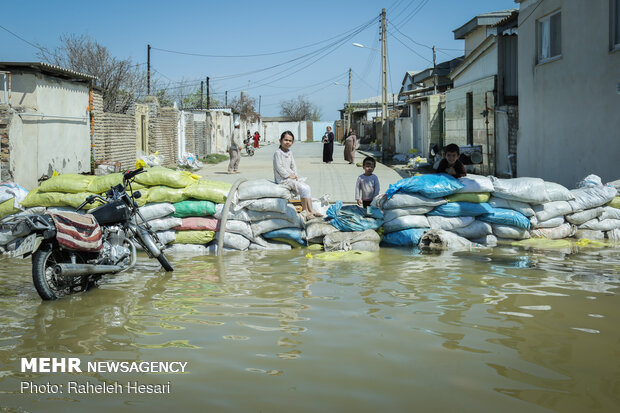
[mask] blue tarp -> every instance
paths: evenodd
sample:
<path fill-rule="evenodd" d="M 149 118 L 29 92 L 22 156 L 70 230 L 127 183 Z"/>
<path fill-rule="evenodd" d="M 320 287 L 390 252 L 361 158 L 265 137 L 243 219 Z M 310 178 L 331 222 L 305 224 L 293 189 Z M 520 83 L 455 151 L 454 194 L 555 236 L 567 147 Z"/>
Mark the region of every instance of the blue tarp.
<path fill-rule="evenodd" d="M 528 218 L 524 215 L 517 211 L 511 209 L 501 208 L 493 208 L 493 214 L 485 214 L 478 217 L 480 220 L 492 223 L 512 226 L 524 229 L 530 229 L 530 222 Z"/>
<path fill-rule="evenodd" d="M 382 244 L 398 246 L 417 246 L 422 236 L 430 228 L 411 228 L 389 233 L 384 236 L 382 240 Z"/>
<path fill-rule="evenodd" d="M 426 215 L 433 216 L 458 217 L 463 216 L 476 216 L 486 214 L 493 214 L 494 210 L 492 206 L 487 203 L 456 202 L 455 202 L 451 202 L 436 207 Z"/>
<path fill-rule="evenodd" d="M 337 201 L 336 204 L 330 206 L 327 212 L 327 217 L 332 219 L 328 222 L 340 231 L 348 232 L 357 231 L 363 231 L 369 229 L 377 230 L 383 223 L 383 215 L 380 209 L 373 207 L 363 208 L 356 205 L 351 205 L 343 206 L 342 201 Z"/>
<path fill-rule="evenodd" d="M 415 176 L 403 179 L 393 184 L 389 185 L 388 189 L 385 193 L 386 199 L 390 199 L 396 192 L 417 193 L 429 198 L 438 198 L 447 196 L 456 192 L 465 186 L 455 178 L 445 173 L 439 173 L 437 174 L 428 174 Z"/>

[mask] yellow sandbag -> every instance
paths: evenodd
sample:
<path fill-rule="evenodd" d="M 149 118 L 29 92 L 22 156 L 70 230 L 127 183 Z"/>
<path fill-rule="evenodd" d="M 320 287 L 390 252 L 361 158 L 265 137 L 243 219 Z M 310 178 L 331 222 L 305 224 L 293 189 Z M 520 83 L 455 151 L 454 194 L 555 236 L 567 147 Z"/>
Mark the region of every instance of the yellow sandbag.
<path fill-rule="evenodd" d="M 571 248 L 575 245 L 571 240 L 567 239 L 557 239 L 535 238 L 526 239 L 517 241 L 510 242 L 510 245 L 517 246 L 529 247 L 541 249 L 558 249 Z"/>
<path fill-rule="evenodd" d="M 325 261 L 360 261 L 377 258 L 376 252 L 361 251 L 351 250 L 349 251 L 335 251 L 325 252 L 314 255 L 313 254 L 313 258 L 319 259 Z"/>
<path fill-rule="evenodd" d="M 136 182 L 148 186 L 153 186 L 162 185 L 174 188 L 184 188 L 196 182 L 196 179 L 192 178 L 191 173 L 184 171 L 177 171 L 160 166 L 157 166 L 147 169 L 147 171 L 136 176 Z"/>
<path fill-rule="evenodd" d="M 606 205 L 609 206 L 619 209 L 620 209 L 620 196 L 616 196 Z"/>
<path fill-rule="evenodd" d="M 71 207 L 76 208 L 82 204 L 88 196 L 93 195 L 92 193 L 82 192 L 83 193 L 69 194 L 63 194 L 62 201 L 64 202 L 64 206 L 68 206 Z M 95 202 L 91 204 L 87 204 L 82 208 L 86 210 L 103 204 L 99 201 L 95 201 Z"/>
<path fill-rule="evenodd" d="M 1 203 L 0 204 L 0 219 L 5 217 L 6 216 L 13 214 L 19 211 L 19 209 L 14 207 L 14 198 L 11 198 Z"/>
<path fill-rule="evenodd" d="M 90 184 L 95 177 L 92 175 L 85 175 L 69 173 L 51 177 L 47 181 L 42 182 L 38 188 L 39 192 L 50 192 L 73 193 L 87 192 Z"/>
<path fill-rule="evenodd" d="M 458 193 L 448 196 L 445 198 L 447 202 L 462 202 L 481 203 L 488 202 L 490 197 L 490 193 Z"/>
<path fill-rule="evenodd" d="M 54 206 L 66 206 L 63 200 L 65 193 L 53 192 L 40 192 L 38 188 L 36 188 L 28 193 L 28 194 L 21 203 L 23 207 L 27 208 L 39 206 L 47 207 Z"/>
<path fill-rule="evenodd" d="M 218 181 L 200 180 L 189 186 L 185 190 L 185 194 L 190 198 L 201 200 L 208 200 L 217 203 L 224 203 L 232 185 L 228 183 Z"/>
<path fill-rule="evenodd" d="M 109 174 L 100 176 L 95 176 L 91 183 L 89 185 L 87 189 L 88 192 L 99 194 L 103 193 L 108 190 L 112 187 L 122 183 L 123 179 L 123 173 L 113 173 Z M 131 189 L 137 190 L 145 187 L 138 183 L 134 182 Z"/>
<path fill-rule="evenodd" d="M 187 230 L 182 231 L 177 231 L 175 234 L 175 239 L 172 243 L 179 244 L 196 244 L 203 245 L 208 243 L 214 239 L 215 235 L 215 231 L 207 231 Z"/>
<path fill-rule="evenodd" d="M 575 246 L 583 248 L 586 247 L 601 248 L 609 246 L 609 244 L 600 241 L 592 240 L 585 238 L 580 238 L 575 242 Z"/>
<path fill-rule="evenodd" d="M 162 202 L 166 202 L 173 203 L 180 202 L 188 199 L 188 196 L 184 194 L 184 188 L 173 188 L 166 186 L 156 186 L 148 188 L 148 201 L 152 203 Z"/>

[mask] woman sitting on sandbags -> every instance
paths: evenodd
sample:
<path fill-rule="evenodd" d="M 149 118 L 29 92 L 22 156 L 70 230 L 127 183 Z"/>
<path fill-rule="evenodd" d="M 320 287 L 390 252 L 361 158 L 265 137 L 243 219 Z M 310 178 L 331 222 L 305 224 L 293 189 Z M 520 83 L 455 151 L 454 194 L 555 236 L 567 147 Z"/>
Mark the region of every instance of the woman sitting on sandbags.
<path fill-rule="evenodd" d="M 274 154 L 273 160 L 274 178 L 276 183 L 286 187 L 300 196 L 302 207 L 302 214 L 308 219 L 316 217 L 323 217 L 320 213 L 315 212 L 312 207 L 311 189 L 309 185 L 299 180 L 296 166 L 291 149 L 294 142 L 294 134 L 290 131 L 286 131 L 281 134 L 279 147 Z"/>

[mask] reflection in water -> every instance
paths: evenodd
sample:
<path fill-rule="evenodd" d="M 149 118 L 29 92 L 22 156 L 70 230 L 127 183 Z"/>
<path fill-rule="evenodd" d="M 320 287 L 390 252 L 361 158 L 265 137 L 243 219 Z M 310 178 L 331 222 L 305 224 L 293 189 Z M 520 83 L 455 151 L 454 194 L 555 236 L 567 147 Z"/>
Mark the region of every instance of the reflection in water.
<path fill-rule="evenodd" d="M 542 250 L 507 247 L 471 252 L 422 254 L 412 250 L 384 249 L 372 260 L 353 262 L 329 262 L 306 258 L 306 251 L 237 253 L 224 256 L 172 256 L 175 273 L 165 274 L 146 258 L 132 272 L 107 278 L 98 289 L 68 299 L 42 303 L 31 286 L 29 261 L 5 260 L 0 268 L 0 383 L 7 407 L 35 409 L 48 395 L 18 395 L 19 380 L 50 381 L 51 375 L 19 372 L 19 357 L 79 357 L 83 360 L 187 360 L 191 374 L 145 377 L 150 380 L 173 380 L 174 395 L 140 399 L 141 408 L 199 410 L 238 411 L 396 410 L 450 410 L 479 411 L 482 404 L 488 411 L 561 411 L 608 410 L 619 405 L 620 366 L 615 362 L 620 339 L 617 288 L 620 275 L 619 249 Z M 49 411 L 82 411 L 93 398 L 87 395 L 68 403 L 62 396 L 49 405 Z M 134 396 L 96 399 L 105 409 L 122 407 L 134 402 Z M 85 377 L 100 382 L 130 378 L 117 374 L 91 373 Z"/>

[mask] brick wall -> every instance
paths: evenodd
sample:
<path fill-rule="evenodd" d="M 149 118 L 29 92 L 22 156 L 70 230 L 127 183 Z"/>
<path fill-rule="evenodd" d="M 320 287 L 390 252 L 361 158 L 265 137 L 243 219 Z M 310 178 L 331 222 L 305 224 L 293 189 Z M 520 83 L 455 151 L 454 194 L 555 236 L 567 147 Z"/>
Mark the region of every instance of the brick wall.
<path fill-rule="evenodd" d="M 514 176 L 518 176 L 517 173 L 517 141 L 519 121 L 519 115 L 518 106 L 507 106 L 508 122 L 508 134 L 509 154 L 515 155 L 510 160 Z"/>
<path fill-rule="evenodd" d="M 207 149 L 207 133 L 206 122 L 202 121 L 193 121 L 194 131 L 194 138 L 196 150 L 195 154 L 199 158 L 203 158 L 208 154 Z"/>
<path fill-rule="evenodd" d="M 184 113 L 183 115 L 185 118 L 185 144 L 186 142 L 185 152 L 196 154 L 196 145 L 195 132 L 195 128 L 193 120 L 193 113 Z"/>
<path fill-rule="evenodd" d="M 104 155 L 103 159 L 117 162 L 121 162 L 121 167 L 124 169 L 132 168 L 135 164 L 136 160 L 136 133 L 135 116 L 131 114 L 104 113 L 103 119 L 105 139 Z"/>
<path fill-rule="evenodd" d="M 8 130 L 10 125 L 11 112 L 8 105 L 0 105 L 0 181 L 7 181 L 12 180 L 9 167 L 10 163 L 9 140 Z"/>
<path fill-rule="evenodd" d="M 154 118 L 150 116 L 149 129 L 149 149 L 152 153 L 158 151 L 164 158 L 164 164 L 169 165 L 177 162 L 177 126 L 178 110 L 171 107 L 166 107 L 162 108 L 158 107 L 157 113 L 157 117 Z M 151 115 L 151 109 L 148 114 Z"/>

